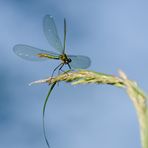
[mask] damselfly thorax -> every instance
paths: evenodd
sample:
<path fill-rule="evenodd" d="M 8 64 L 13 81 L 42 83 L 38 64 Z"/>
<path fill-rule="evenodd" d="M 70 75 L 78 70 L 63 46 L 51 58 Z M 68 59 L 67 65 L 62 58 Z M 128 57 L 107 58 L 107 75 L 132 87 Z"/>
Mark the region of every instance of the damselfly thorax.
<path fill-rule="evenodd" d="M 68 64 L 73 61 L 70 59 L 72 58 L 68 58 L 66 54 L 63 54 L 59 56 L 59 58 L 62 62 L 63 61 L 64 64 Z"/>

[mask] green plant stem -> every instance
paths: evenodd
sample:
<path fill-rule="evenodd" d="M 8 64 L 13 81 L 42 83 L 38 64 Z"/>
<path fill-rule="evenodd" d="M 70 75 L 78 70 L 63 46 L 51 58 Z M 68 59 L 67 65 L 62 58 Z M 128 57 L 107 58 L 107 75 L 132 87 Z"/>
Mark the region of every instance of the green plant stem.
<path fill-rule="evenodd" d="M 42 118 L 43 124 L 43 130 L 44 138 L 46 142 L 48 148 L 50 148 L 50 145 L 46 134 L 45 123 L 45 111 L 48 100 L 50 95 L 54 88 L 56 84 L 56 82 L 52 84 L 49 90 L 44 103 L 42 112 L 43 114 Z"/>
<path fill-rule="evenodd" d="M 144 93 L 138 86 L 136 83 L 136 82 L 129 80 L 125 74 L 121 71 L 119 71 L 119 75 L 118 77 L 116 76 L 104 74 L 86 70 L 79 70 L 71 72 L 72 71 L 70 71 L 57 76 L 52 78 L 50 77 L 46 79 L 36 81 L 30 84 L 44 83 L 53 84 L 61 81 L 70 82 L 74 85 L 79 84 L 95 83 L 96 84 L 107 84 L 122 88 L 126 89 L 126 91 L 134 105 L 137 113 L 139 124 L 140 129 L 141 141 L 142 148 L 148 148 L 148 102 L 147 97 Z"/>

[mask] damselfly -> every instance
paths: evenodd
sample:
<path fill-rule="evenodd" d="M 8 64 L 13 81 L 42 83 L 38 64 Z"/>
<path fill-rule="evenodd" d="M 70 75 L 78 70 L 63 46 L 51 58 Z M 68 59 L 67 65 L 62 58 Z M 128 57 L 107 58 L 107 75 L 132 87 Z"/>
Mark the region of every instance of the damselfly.
<path fill-rule="evenodd" d="M 62 70 L 62 69 L 64 65 L 68 65 L 69 69 L 74 68 L 80 68 L 84 69 L 89 67 L 91 62 L 89 57 L 81 55 L 68 55 L 65 53 L 66 43 L 66 30 L 67 32 L 66 23 L 66 19 L 64 19 L 64 37 L 63 46 L 62 44 L 59 36 L 58 33 L 54 19 L 51 15 L 46 15 L 43 20 L 43 30 L 46 37 L 46 38 L 51 46 L 59 52 L 59 54 L 57 53 L 46 50 L 39 49 L 28 45 L 22 44 L 18 44 L 14 46 L 13 50 L 15 53 L 15 54 L 24 59 L 32 61 L 42 61 L 48 59 L 52 59 L 59 60 L 62 62 L 54 69 L 53 74 L 57 69 Z"/>

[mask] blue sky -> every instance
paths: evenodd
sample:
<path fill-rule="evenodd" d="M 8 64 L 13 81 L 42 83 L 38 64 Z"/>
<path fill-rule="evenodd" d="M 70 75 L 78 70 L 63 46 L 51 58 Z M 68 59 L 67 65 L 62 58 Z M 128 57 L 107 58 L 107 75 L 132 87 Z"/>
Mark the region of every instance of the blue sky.
<path fill-rule="evenodd" d="M 46 85 L 28 86 L 29 82 L 50 76 L 53 69 L 58 63 L 57 61 L 39 62 L 31 62 L 23 60 L 16 56 L 12 51 L 13 45 L 21 43 L 26 44 L 43 49 L 54 51 L 47 41 L 43 33 L 42 24 L 43 17 L 48 13 L 54 16 L 61 39 L 63 36 L 63 18 L 67 18 L 67 53 L 72 54 L 79 54 L 91 57 L 92 64 L 89 70 L 117 75 L 117 70 L 122 69 L 132 80 L 136 80 L 145 91 L 148 91 L 147 87 L 148 81 L 147 59 L 148 51 L 148 16 L 147 1 L 135 1 L 131 0 L 127 1 L 105 0 L 106 1 L 96 0 L 64 0 L 60 1 L 56 0 L 36 0 L 0 0 L 0 17 L 1 23 L 0 32 L 0 79 L 1 81 L 0 86 L 1 90 L 0 97 L 0 147 L 5 148 L 42 148 L 46 147 L 43 137 L 42 126 L 42 108 L 49 86 Z M 46 115 L 46 124 L 48 136 L 52 148 L 87 148 L 91 147 L 96 148 L 100 147 L 105 148 L 109 147 L 112 148 L 139 148 L 140 146 L 138 123 L 136 114 L 133 105 L 123 90 L 109 86 L 95 85 L 86 85 L 72 86 L 66 83 L 61 83 L 53 92 L 47 106 Z"/>

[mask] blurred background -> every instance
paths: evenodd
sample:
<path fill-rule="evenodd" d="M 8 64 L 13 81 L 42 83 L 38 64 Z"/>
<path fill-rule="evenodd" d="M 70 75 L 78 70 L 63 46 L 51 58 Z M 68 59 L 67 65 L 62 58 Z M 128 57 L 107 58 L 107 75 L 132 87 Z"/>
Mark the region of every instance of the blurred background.
<path fill-rule="evenodd" d="M 128 75 L 130 79 L 136 80 L 143 89 L 148 92 L 148 69 L 147 67 L 148 61 L 147 57 L 148 53 L 148 2 L 144 1 L 126 0 L 122 1 L 114 0 L 19 0 L 0 0 L 0 148 L 47 148 L 43 137 L 42 124 L 42 107 L 49 88 L 47 84 L 32 86 L 27 86 L 30 82 L 50 76 L 54 68 L 60 62 L 50 60 L 46 62 L 34 62 L 26 61 L 16 56 L 12 51 L 13 45 L 21 43 L 44 49 L 55 51 L 48 43 L 43 33 L 42 23 L 43 17 L 47 14 L 51 14 L 55 19 L 60 36 L 63 41 L 63 18 L 67 18 L 67 53 L 85 55 L 91 58 L 92 64 L 90 70 L 111 74 L 118 75 L 117 70 L 122 69 Z M 64 82 L 57 86 L 54 90 L 47 105 L 46 112 L 46 127 L 49 141 L 52 148 L 99 148 L 97 147 L 106 148 L 140 148 L 140 143 L 139 128 L 136 114 L 133 105 L 124 91 L 124 90 L 110 86 L 94 85 L 85 85 L 73 86 Z"/>

